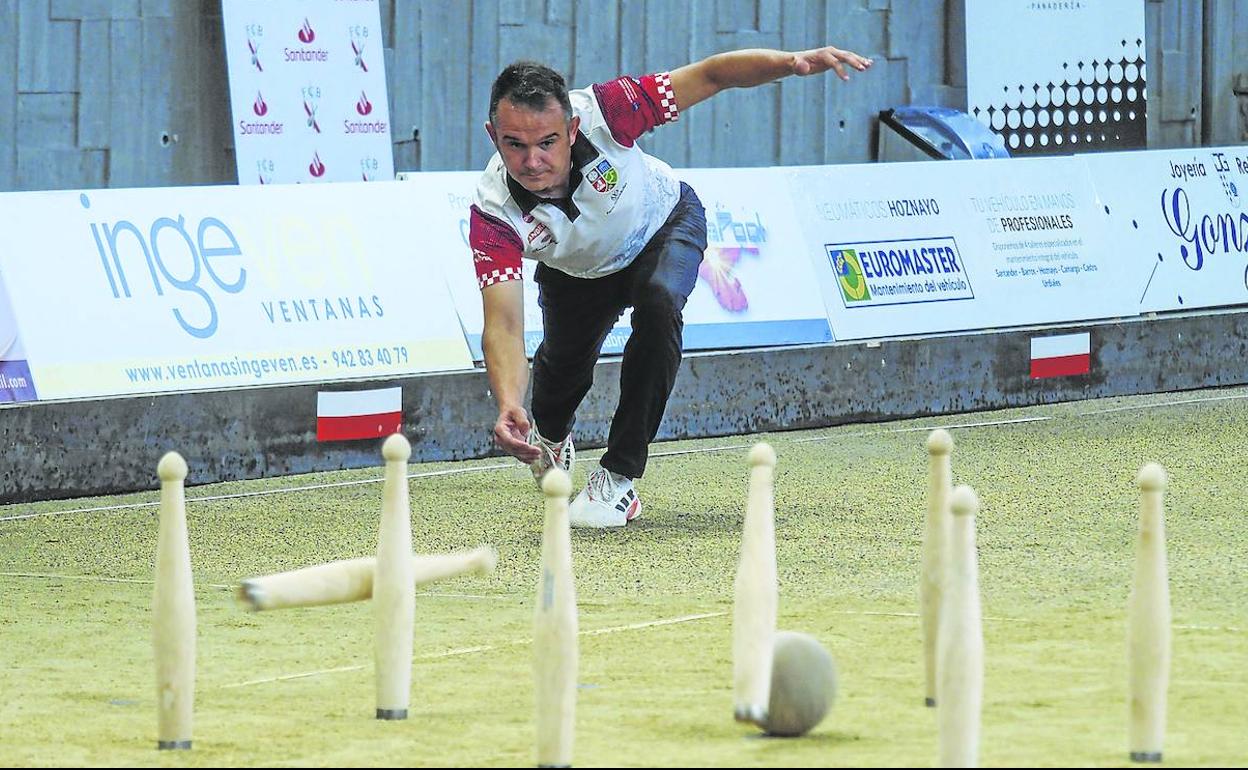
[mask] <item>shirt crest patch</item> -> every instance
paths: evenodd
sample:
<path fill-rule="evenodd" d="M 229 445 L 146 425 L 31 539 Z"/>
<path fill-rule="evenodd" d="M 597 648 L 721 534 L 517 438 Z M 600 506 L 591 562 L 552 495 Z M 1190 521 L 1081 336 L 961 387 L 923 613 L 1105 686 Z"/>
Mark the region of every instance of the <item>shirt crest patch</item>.
<path fill-rule="evenodd" d="M 598 193 L 606 193 L 613 189 L 617 183 L 619 178 L 617 171 L 606 158 L 599 162 L 584 176 Z"/>

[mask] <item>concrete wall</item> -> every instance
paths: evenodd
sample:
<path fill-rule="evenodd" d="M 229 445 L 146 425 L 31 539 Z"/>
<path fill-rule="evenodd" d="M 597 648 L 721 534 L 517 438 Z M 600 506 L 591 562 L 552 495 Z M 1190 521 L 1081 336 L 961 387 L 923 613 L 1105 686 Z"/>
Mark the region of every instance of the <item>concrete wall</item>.
<path fill-rule="evenodd" d="M 959 57 L 963 0 L 483 0 L 462 1 L 380 0 L 397 170 L 453 170 L 481 168 L 491 151 L 482 127 L 492 79 L 502 65 L 519 57 L 544 59 L 579 85 L 628 73 L 668 69 L 719 51 L 750 45 L 798 49 L 830 42 L 876 57 L 876 70 L 846 86 L 833 78 L 793 79 L 751 90 L 724 94 L 648 140 L 652 149 L 677 166 L 752 166 L 871 161 L 875 156 L 876 115 L 880 109 L 911 103 L 962 105 L 966 70 Z M 236 182 L 219 0 L 0 0 L 0 156 L 0 190 L 59 189 Z M 1167 147 L 1248 142 L 1248 0 L 1145 0 L 1149 43 L 1149 146 Z"/>
<path fill-rule="evenodd" d="M 1110 396 L 1248 384 L 1248 312 L 1214 313 L 1068 327 L 1062 331 L 1090 331 L 1092 371 L 1087 375 L 1039 380 L 1029 379 L 1031 336 L 1056 332 L 1023 330 L 865 343 L 849 343 L 692 356 L 684 362 L 660 432 L 661 440 L 826 426 Z M 0 503 L 154 488 L 156 462 L 164 452 L 175 448 L 189 460 L 191 484 L 379 465 L 378 440 L 320 443 L 315 440 L 316 385 L 293 386 L 89 401 L 0 406 L 0 439 L 8 449 L 0 466 Z M 413 441 L 413 462 L 478 457 L 494 453 L 491 430 L 497 414 L 482 370 L 387 381 L 337 384 L 334 390 L 402 385 L 404 433 Z M 578 414 L 577 446 L 602 446 L 618 396 L 618 362 L 599 363 L 594 386 Z"/>

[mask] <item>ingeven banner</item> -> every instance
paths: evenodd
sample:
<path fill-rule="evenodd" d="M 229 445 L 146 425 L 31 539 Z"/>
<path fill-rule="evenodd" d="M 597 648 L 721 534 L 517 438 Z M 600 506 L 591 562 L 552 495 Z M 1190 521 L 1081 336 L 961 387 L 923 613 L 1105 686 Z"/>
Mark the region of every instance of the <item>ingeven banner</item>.
<path fill-rule="evenodd" d="M 402 184 L 393 182 L 323 186 L 215 187 L 3 194 L 0 200 L 0 276 L 9 296 L 11 321 L 0 318 L 0 331 L 20 340 L 32 387 L 20 393 L 41 399 L 90 397 L 412 374 L 473 366 L 439 264 L 411 238 L 411 203 Z M 17 376 L 6 364 L 6 381 Z"/>

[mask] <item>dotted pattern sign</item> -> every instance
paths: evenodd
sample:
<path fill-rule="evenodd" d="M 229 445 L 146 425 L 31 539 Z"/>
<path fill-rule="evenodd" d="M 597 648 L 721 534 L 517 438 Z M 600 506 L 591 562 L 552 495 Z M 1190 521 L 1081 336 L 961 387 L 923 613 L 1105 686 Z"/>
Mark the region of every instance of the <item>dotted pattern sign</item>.
<path fill-rule="evenodd" d="M 1000 98 L 987 105 L 974 105 L 971 114 L 1002 137 L 1011 155 L 1048 155 L 1103 150 L 1141 149 L 1146 147 L 1146 75 L 1143 40 L 1123 41 L 1122 54 L 1116 59 L 1063 62 L 1060 75 L 1045 83 L 1003 85 Z"/>

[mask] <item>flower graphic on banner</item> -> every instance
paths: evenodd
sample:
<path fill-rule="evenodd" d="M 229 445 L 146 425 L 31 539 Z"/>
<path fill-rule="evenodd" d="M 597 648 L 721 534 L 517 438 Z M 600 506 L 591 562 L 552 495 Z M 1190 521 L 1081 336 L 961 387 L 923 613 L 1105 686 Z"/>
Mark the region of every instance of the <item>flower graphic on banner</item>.
<path fill-rule="evenodd" d="M 305 44 L 309 44 L 313 42 L 316 36 L 315 32 L 311 26 L 309 20 L 305 17 L 303 25 L 298 31 L 297 36 L 300 41 Z"/>
<path fill-rule="evenodd" d="M 746 311 L 749 306 L 748 297 L 736 273 L 739 262 L 743 256 L 761 257 L 761 245 L 767 241 L 767 231 L 762 225 L 760 215 L 755 211 L 752 221 L 735 218 L 731 212 L 718 207 L 707 223 L 709 244 L 699 268 L 699 279 L 706 284 L 721 307 L 730 312 L 737 313 Z"/>
<path fill-rule="evenodd" d="M 359 115 L 364 116 L 370 115 L 374 107 L 368 99 L 365 92 L 361 91 L 360 99 L 356 102 L 356 110 Z"/>
<path fill-rule="evenodd" d="M 735 268 L 743 253 L 753 256 L 759 256 L 759 249 L 750 247 L 712 247 L 708 248 L 699 267 L 699 278 L 707 284 L 721 307 L 731 312 L 742 312 L 748 309 L 748 298 L 739 280 L 734 274 Z"/>
<path fill-rule="evenodd" d="M 326 170 L 325 166 L 319 157 L 319 153 L 314 153 L 314 157 L 308 168 L 311 175 L 315 178 L 319 178 L 325 174 Z"/>

